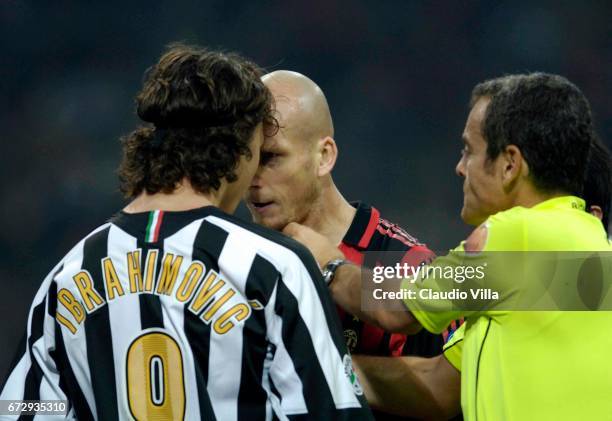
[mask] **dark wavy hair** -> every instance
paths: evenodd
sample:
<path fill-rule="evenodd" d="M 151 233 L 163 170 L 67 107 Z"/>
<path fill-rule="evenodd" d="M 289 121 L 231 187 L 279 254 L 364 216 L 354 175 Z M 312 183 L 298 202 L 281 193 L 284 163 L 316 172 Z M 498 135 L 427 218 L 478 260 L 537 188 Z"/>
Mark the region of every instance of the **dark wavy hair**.
<path fill-rule="evenodd" d="M 237 54 L 211 51 L 199 47 L 182 44 L 172 44 L 153 67 L 146 72 L 142 90 L 136 95 L 137 113 L 141 120 L 153 124 L 140 127 L 122 138 L 123 156 L 118 172 L 120 180 L 120 189 L 127 198 L 133 198 L 145 191 L 150 194 L 172 192 L 183 179 L 187 178 L 195 190 L 203 193 L 218 189 L 223 179 L 233 183 L 237 178 L 235 171 L 241 156 L 251 157 L 249 144 L 255 128 L 263 122 L 267 131 L 279 127 L 273 115 L 273 97 L 261 80 L 262 70 L 256 65 Z"/>
<path fill-rule="evenodd" d="M 487 144 L 487 154 L 489 159 L 495 159 L 508 145 L 512 144 L 518 147 L 529 166 L 531 179 L 537 189 L 544 192 L 561 192 L 580 196 L 582 193 L 590 147 L 596 138 L 589 103 L 581 91 L 573 84 L 561 76 L 543 73 L 512 75 L 487 81 L 476 85 L 472 93 L 471 106 L 481 97 L 490 97 L 491 101 L 487 108 L 482 126 L 482 132 Z"/>

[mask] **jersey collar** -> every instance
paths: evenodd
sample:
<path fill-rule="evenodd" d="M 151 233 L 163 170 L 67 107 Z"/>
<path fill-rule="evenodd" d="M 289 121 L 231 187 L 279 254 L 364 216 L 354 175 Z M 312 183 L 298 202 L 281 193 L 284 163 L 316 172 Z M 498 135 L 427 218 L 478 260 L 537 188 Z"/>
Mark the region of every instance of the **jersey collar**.
<path fill-rule="evenodd" d="M 215 206 L 206 206 L 204 207 L 181 211 L 163 211 L 163 224 L 160 228 L 164 234 L 162 238 L 173 234 L 184 227 L 188 223 L 211 215 L 223 217 L 228 215 Z M 133 213 L 128 213 L 121 210 L 108 220 L 129 234 L 139 238 L 145 238 L 146 236 L 150 215 L 152 211 Z"/>
<path fill-rule="evenodd" d="M 368 204 L 361 202 L 351 202 L 350 205 L 356 208 L 356 212 L 349 228 L 343 239 L 343 243 L 355 248 L 365 249 L 367 248 L 379 222 L 380 214 L 378 210 Z"/>
<path fill-rule="evenodd" d="M 557 197 L 541 202 L 531 208 L 534 209 L 545 209 L 566 208 L 577 209 L 585 212 L 586 205 L 585 201 L 579 197 L 573 196 L 560 196 L 562 197 Z"/>

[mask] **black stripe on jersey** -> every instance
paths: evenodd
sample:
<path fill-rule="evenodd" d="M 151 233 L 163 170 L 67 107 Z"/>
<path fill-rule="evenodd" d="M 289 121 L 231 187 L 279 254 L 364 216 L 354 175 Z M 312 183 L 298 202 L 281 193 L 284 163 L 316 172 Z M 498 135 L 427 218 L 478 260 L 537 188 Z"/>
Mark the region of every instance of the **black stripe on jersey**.
<path fill-rule="evenodd" d="M 371 206 L 362 202 L 351 202 L 350 205 L 356 209 L 355 215 L 347 232 L 343 238 L 343 242 L 347 243 L 354 247 L 357 247 L 368 227 L 370 221 L 372 210 Z"/>
<path fill-rule="evenodd" d="M 190 311 L 187 303 L 184 308 L 184 331 L 192 351 L 200 410 L 202 419 L 211 420 L 216 419 L 207 390 L 208 372 L 210 348 L 210 326 L 203 323 L 201 319 Z M 195 237 L 192 256 L 192 260 L 199 260 L 205 264 L 207 270 L 219 271 L 218 260 L 229 233 L 219 227 L 208 222 L 203 221 Z"/>
<path fill-rule="evenodd" d="M 332 300 L 326 285 L 323 280 L 321 271 L 316 261 L 308 249 L 304 246 L 291 238 L 270 229 L 248 222 L 243 221 L 233 216 L 227 215 L 222 215 L 223 219 L 286 248 L 296 254 L 308 272 L 312 280 L 324 310 L 329 328 L 335 345 L 341 355 L 347 354 L 346 345 L 342 334 L 343 330 L 337 312 L 336 307 Z"/>
<path fill-rule="evenodd" d="M 330 408 L 335 408 L 334 402 L 319 361 L 315 356 L 316 352 L 308 329 L 299 312 L 297 299 L 289 290 L 281 279 L 278 283 L 276 296 L 275 311 L 282 319 L 282 338 L 286 349 L 293 362 L 296 372 L 302 383 L 303 389 L 303 396 L 308 410 L 308 414 L 311 419 L 334 419 L 334 414 L 328 412 Z M 340 355 L 347 354 L 343 351 Z M 306 366 L 310 369 L 305 371 Z"/>
<path fill-rule="evenodd" d="M 240 389 L 238 396 L 238 420 L 264 419 L 266 415 L 267 394 L 262 386 L 264 366 L 268 345 L 266 334 L 267 329 L 265 314 L 263 308 L 259 310 L 254 310 L 245 323 L 243 330 L 242 360 Z M 257 300 L 263 307 L 267 304 L 276 284 L 279 274 L 275 267 L 269 262 L 257 254 L 254 259 L 248 275 L 245 287 L 245 294 L 248 300 Z"/>
<path fill-rule="evenodd" d="M 62 331 L 59 323 L 55 322 L 55 349 L 49 352 L 50 356 L 54 362 L 60 374 L 60 387 L 67 397 L 69 408 L 74 407 L 75 412 L 77 419 L 89 421 L 94 419 L 92 412 L 80 387 L 79 386 L 74 373 L 68 359 L 63 339 Z M 52 281 L 49 291 L 48 300 L 48 313 L 51 317 L 55 318 L 57 306 L 57 285 L 55 281 Z"/>
<path fill-rule="evenodd" d="M 269 378 L 270 390 L 272 394 L 279 398 L 279 402 L 280 401 L 281 395 L 276 386 L 271 376 L 269 376 Z M 275 412 L 273 410 L 273 419 L 278 419 Z"/>
<path fill-rule="evenodd" d="M 369 261 L 367 266 L 372 267 L 377 264 L 385 266 L 391 266 L 401 261 L 404 256 L 412 247 L 407 245 L 401 241 L 375 231 L 367 248 L 366 258 L 371 255 L 376 256 L 377 263 Z"/>
<path fill-rule="evenodd" d="M 272 294 L 280 275 L 276 268 L 267 260 L 259 255 L 256 255 L 254 259 L 246 281 L 245 292 L 248 300 L 258 300 L 261 305 L 266 306 Z"/>
<path fill-rule="evenodd" d="M 87 316 L 84 322 L 89 366 L 91 374 L 91 381 L 95 399 L 98 418 L 102 420 L 118 419 L 118 414 L 115 371 L 112 342 L 112 333 L 110 323 L 108 303 L 106 303 Z M 101 260 L 108 255 L 108 238 L 110 226 L 87 238 L 84 244 L 82 268 L 90 273 L 93 280 L 94 289 L 101 295 L 105 297 L 105 290 L 101 266 Z"/>
<path fill-rule="evenodd" d="M 28 348 L 30 357 L 31 365 L 26 376 L 25 382 L 23 400 L 40 400 L 40 386 L 43 376 L 43 372 L 34 355 L 33 348 L 35 342 L 43 336 L 43 332 L 45 316 L 45 300 L 44 300 L 33 308 L 30 326 L 31 326 L 31 331 L 28 340 Z"/>
<path fill-rule="evenodd" d="M 383 234 L 377 230 L 375 230 L 366 251 L 408 251 L 413 247 L 395 238 L 392 237 L 388 234 Z"/>
<path fill-rule="evenodd" d="M 163 328 L 163 317 L 161 301 L 159 296 L 151 293 L 142 293 L 139 296 L 141 327 L 143 329 L 158 327 Z M 163 249 L 159 249 L 150 243 L 147 243 L 141 239 L 137 239 L 137 247 L 141 249 L 140 264 L 141 271 L 143 278 L 145 275 L 145 264 L 147 260 L 148 251 L 152 249 L 154 250 L 158 250 L 158 255 L 155 272 L 158 277 L 160 271 L 161 263 L 163 259 Z M 155 280 L 154 278 L 153 288 L 155 289 Z"/>

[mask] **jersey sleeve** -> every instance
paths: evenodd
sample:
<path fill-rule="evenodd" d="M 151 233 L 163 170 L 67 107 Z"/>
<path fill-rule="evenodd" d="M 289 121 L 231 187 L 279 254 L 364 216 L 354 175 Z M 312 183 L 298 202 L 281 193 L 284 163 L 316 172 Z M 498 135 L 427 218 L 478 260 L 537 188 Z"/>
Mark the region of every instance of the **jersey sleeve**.
<path fill-rule="evenodd" d="M 346 349 L 337 314 L 319 270 L 311 256 L 288 263 L 280 275 L 271 298 L 265 310 L 269 341 L 269 385 L 272 407 L 279 418 L 306 415 L 313 419 L 371 419 L 371 413 L 353 369 L 351 359 Z"/>
<path fill-rule="evenodd" d="M 402 289 L 411 293 L 404 300 L 405 305 L 424 328 L 433 333 L 442 333 L 453 320 L 461 319 L 469 313 L 461 305 L 461 301 L 456 299 L 452 296 L 446 295 L 457 288 L 454 279 L 435 275 L 447 268 L 459 267 L 462 263 L 458 257 L 452 252 L 446 256 L 439 257 L 415 276 L 403 280 L 401 284 Z M 460 252 L 459 247 L 453 252 Z"/>
<path fill-rule="evenodd" d="M 454 331 L 448 339 L 443 349 L 443 353 L 446 359 L 459 371 L 461 371 L 462 352 L 465 329 L 465 321 L 458 329 Z"/>
<path fill-rule="evenodd" d="M 17 351 L 13 364 L 0 392 L 0 400 L 58 400 L 69 401 L 66 394 L 62 389 L 61 384 L 60 373 L 53 356 L 56 347 L 55 338 L 56 328 L 54 295 L 52 285 L 53 278 L 58 271 L 58 267 L 50 273 L 41 286 L 34 299 L 29 312 L 26 331 L 22 344 Z M 66 419 L 74 417 L 68 402 Z M 19 415 L 7 416 L 7 419 L 18 419 Z"/>
<path fill-rule="evenodd" d="M 439 257 L 413 277 L 402 280 L 402 288 L 413 292 L 403 302 L 425 329 L 435 333 L 441 332 L 454 320 L 490 313 L 498 313 L 503 309 L 513 308 L 511 304 L 517 301 L 522 286 L 526 284 L 528 277 L 538 273 L 529 266 L 523 252 L 524 228 L 522 214 L 506 216 L 503 212 L 491 217 L 472 232 L 470 236 L 457 247 L 444 256 Z"/>

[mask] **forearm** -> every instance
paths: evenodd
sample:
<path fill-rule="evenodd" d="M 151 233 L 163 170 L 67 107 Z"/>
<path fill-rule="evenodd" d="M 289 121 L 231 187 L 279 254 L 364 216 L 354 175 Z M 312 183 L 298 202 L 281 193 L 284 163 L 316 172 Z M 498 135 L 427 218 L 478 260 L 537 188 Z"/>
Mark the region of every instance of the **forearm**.
<path fill-rule="evenodd" d="M 366 397 L 371 407 L 392 414 L 428 419 L 446 419 L 446 413 L 436 400 L 431 385 L 427 385 L 428 378 L 425 373 L 432 368 L 435 363 L 431 359 L 415 357 L 376 357 L 353 355 L 353 363 Z"/>
<path fill-rule="evenodd" d="M 345 264 L 336 269 L 335 276 L 330 287 L 331 293 L 337 303 L 348 312 L 359 317 L 363 320 L 380 327 L 387 331 L 410 334 L 414 334 L 420 330 L 420 325 L 400 300 L 390 300 L 385 303 L 385 309 L 363 311 L 361 304 L 362 285 L 360 272 L 369 270 L 350 264 Z M 292 222 L 283 229 L 284 233 L 307 246 L 316 259 L 320 267 L 324 267 L 331 261 L 344 257 L 335 245 L 329 242 L 327 238 L 305 226 Z M 373 282 L 364 282 L 365 294 L 372 293 L 369 289 L 373 289 L 375 285 Z M 370 272 L 369 279 L 373 279 Z"/>
<path fill-rule="evenodd" d="M 367 269 L 351 264 L 347 264 L 338 268 L 334 279 L 330 286 L 330 291 L 336 303 L 345 310 L 350 313 L 369 323 L 376 325 L 388 331 L 393 332 L 409 334 L 414 334 L 422 328 L 418 322 L 400 300 L 387 300 L 384 304 L 384 308 L 368 310 L 367 311 L 362 308 L 362 294 L 371 294 L 374 284 L 369 282 L 362 283 L 362 271 L 370 271 Z M 368 279 L 372 278 L 370 275 Z"/>

